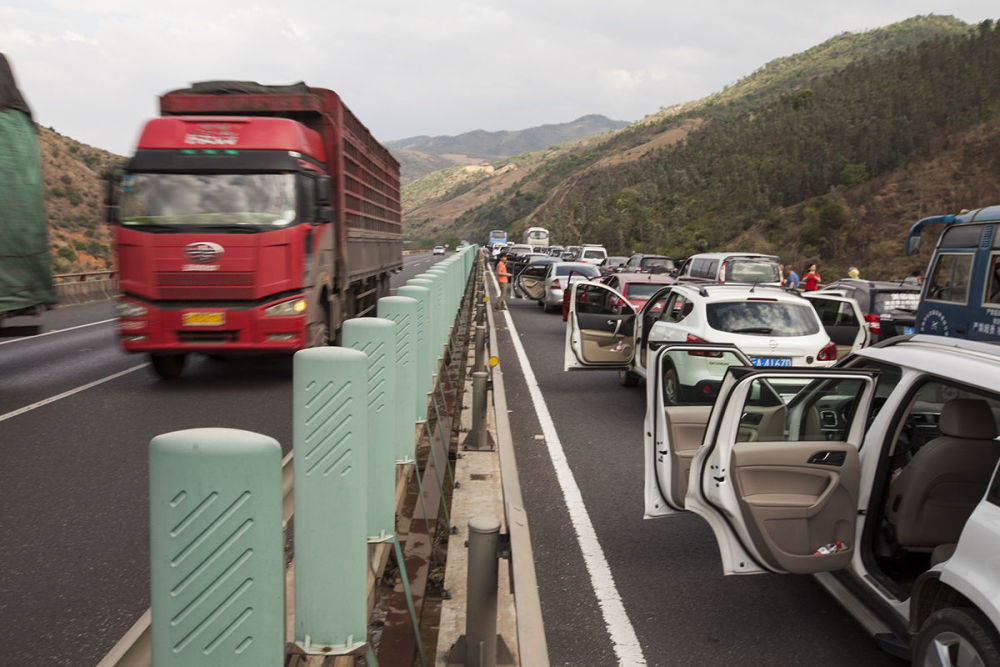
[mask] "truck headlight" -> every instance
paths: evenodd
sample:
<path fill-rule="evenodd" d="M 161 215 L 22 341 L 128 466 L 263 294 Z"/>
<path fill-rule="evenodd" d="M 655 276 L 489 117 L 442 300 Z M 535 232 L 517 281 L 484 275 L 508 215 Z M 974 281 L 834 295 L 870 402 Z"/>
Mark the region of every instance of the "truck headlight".
<path fill-rule="evenodd" d="M 142 317 L 148 314 L 148 309 L 144 306 L 135 302 L 123 300 L 118 300 L 115 304 L 115 309 L 117 317 L 125 317 L 127 318 Z"/>
<path fill-rule="evenodd" d="M 301 315 L 306 311 L 307 305 L 305 299 L 300 298 L 283 302 L 267 307 L 264 312 L 266 316 L 288 316 Z"/>

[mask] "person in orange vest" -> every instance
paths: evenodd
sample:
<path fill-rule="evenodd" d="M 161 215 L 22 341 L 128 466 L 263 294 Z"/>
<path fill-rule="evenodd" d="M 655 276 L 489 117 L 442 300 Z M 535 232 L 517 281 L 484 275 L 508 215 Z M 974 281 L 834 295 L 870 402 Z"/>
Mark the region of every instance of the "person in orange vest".
<path fill-rule="evenodd" d="M 506 264 L 506 254 L 500 253 L 496 266 L 496 274 L 499 285 L 499 294 L 496 308 L 502 310 L 506 309 L 505 299 L 507 290 L 509 275 Z"/>

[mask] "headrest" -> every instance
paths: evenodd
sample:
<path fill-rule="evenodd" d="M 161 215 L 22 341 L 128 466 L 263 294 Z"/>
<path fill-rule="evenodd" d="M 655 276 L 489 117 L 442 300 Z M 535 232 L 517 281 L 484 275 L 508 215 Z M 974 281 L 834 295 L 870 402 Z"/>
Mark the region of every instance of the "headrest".
<path fill-rule="evenodd" d="M 995 420 L 988 403 L 981 399 L 951 399 L 943 405 L 939 421 L 939 429 L 942 435 L 960 438 L 986 440 L 994 438 L 998 435 Z"/>

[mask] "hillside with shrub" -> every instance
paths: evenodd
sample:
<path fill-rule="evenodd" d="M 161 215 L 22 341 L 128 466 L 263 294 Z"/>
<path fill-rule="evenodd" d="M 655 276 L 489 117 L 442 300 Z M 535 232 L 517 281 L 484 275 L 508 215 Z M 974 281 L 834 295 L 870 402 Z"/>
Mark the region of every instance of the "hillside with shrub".
<path fill-rule="evenodd" d="M 927 16 L 858 35 L 841 35 L 802 54 L 770 63 L 725 91 L 699 102 L 662 111 L 600 142 L 577 146 L 529 170 L 498 194 L 494 192 L 443 225 L 461 236 L 481 240 L 490 228 L 504 228 L 515 233 L 529 225 L 548 226 L 558 243 L 597 242 L 616 252 L 651 251 L 681 256 L 695 252 L 724 249 L 769 250 L 794 265 L 814 260 L 835 270 L 857 263 L 873 278 L 897 275 L 913 263 L 901 255 L 906 228 L 920 216 L 997 203 L 1000 172 L 993 165 L 1000 86 L 1000 30 L 991 22 L 971 27 L 951 17 Z M 977 154 L 979 162 L 966 166 L 962 160 Z M 435 218 L 425 207 L 420 223 Z"/>

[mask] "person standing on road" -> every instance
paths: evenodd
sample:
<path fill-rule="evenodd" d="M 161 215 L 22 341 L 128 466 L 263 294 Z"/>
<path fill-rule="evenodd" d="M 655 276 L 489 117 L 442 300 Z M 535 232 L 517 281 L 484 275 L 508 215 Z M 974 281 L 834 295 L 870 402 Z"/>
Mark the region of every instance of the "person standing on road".
<path fill-rule="evenodd" d="M 813 262 L 809 267 L 802 279 L 802 282 L 804 291 L 816 291 L 821 283 L 821 277 L 817 270 L 817 265 Z"/>
<path fill-rule="evenodd" d="M 501 253 L 498 258 L 496 266 L 496 274 L 499 287 L 499 292 L 496 309 L 503 310 L 507 309 L 505 301 L 508 283 L 509 275 L 506 264 L 506 253 Z"/>
<path fill-rule="evenodd" d="M 794 268 L 789 268 L 787 275 L 784 277 L 783 286 L 789 290 L 794 290 L 798 289 L 800 278 Z"/>

